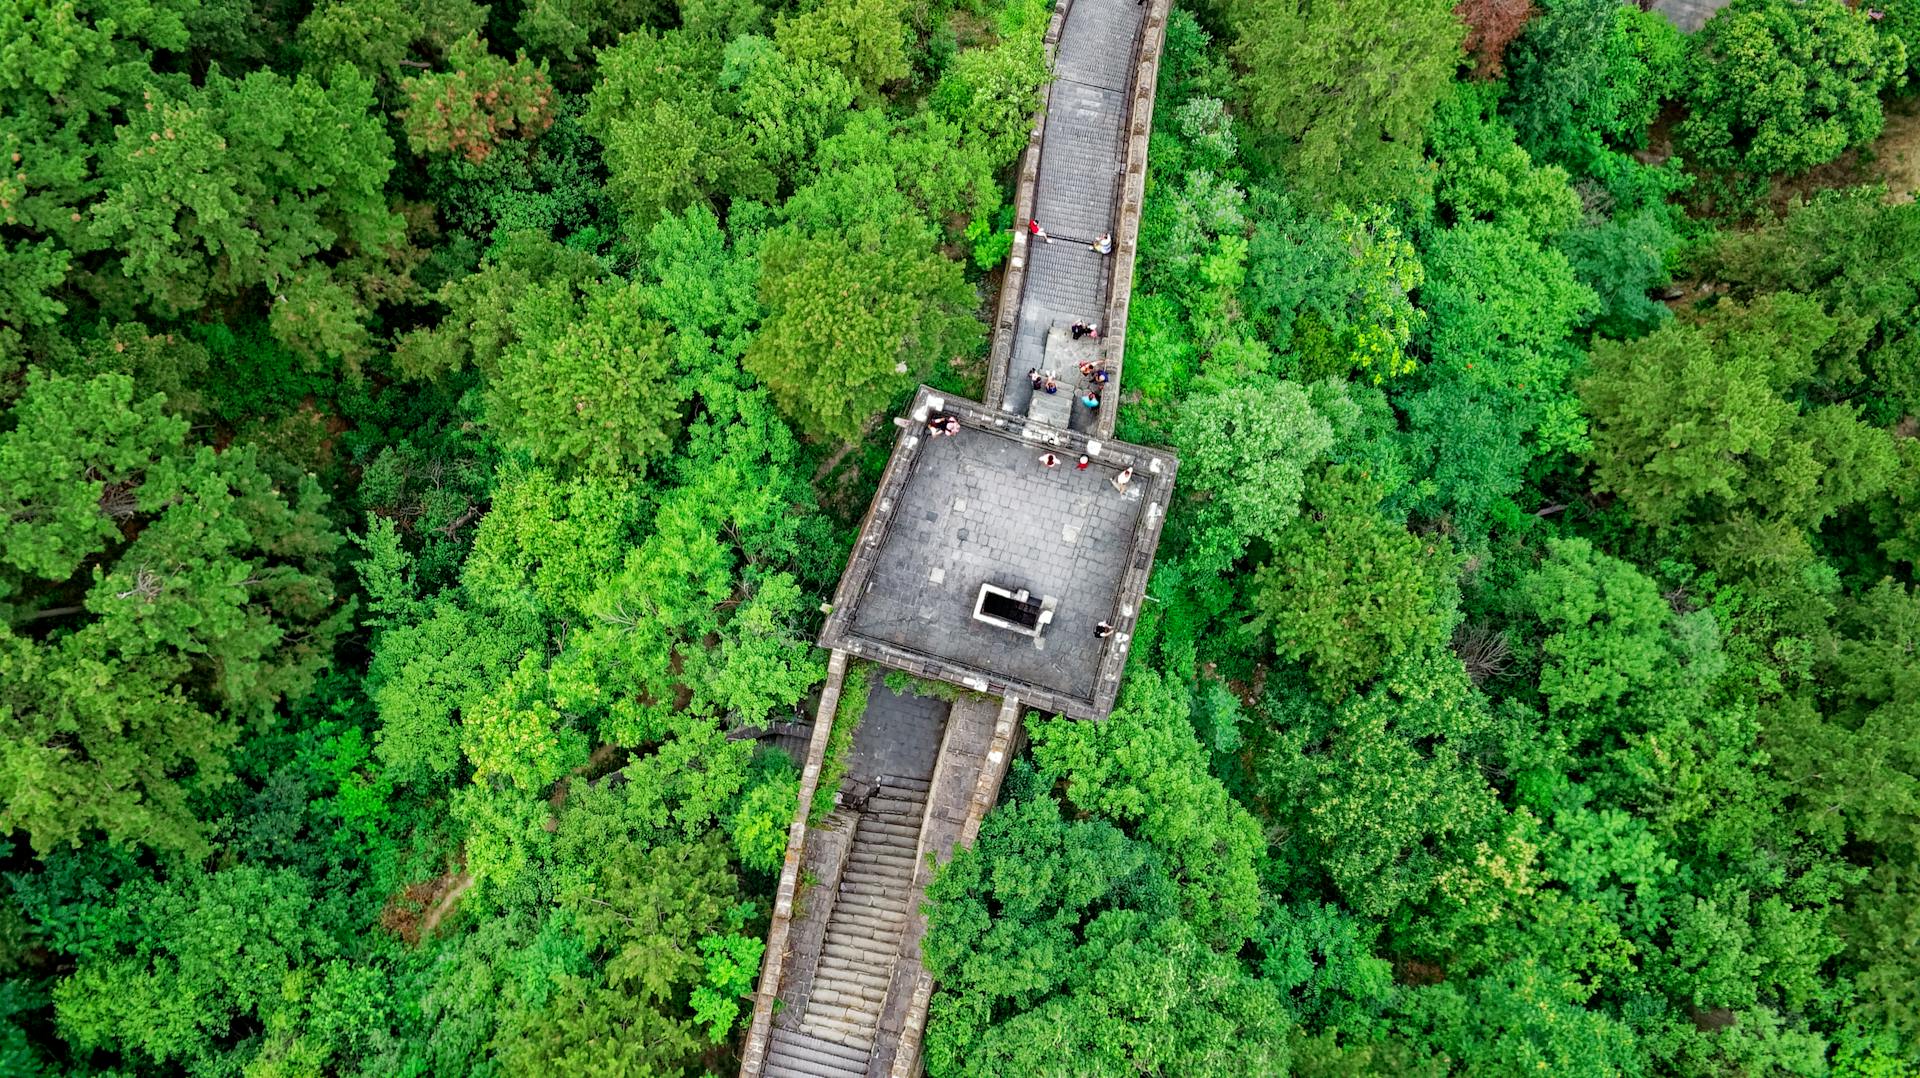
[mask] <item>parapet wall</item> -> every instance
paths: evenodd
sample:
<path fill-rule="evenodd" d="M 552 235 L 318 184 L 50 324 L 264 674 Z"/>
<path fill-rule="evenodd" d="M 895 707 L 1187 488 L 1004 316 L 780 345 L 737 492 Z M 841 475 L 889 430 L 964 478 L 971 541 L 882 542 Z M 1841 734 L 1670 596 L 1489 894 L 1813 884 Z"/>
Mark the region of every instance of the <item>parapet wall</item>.
<path fill-rule="evenodd" d="M 789 839 L 770 924 L 761 977 L 754 998 L 753 1018 L 743 1045 L 741 1074 L 758 1075 L 763 1072 L 770 1043 L 773 1012 L 785 970 L 795 902 L 806 847 L 807 825 L 841 694 L 848 660 L 845 652 L 836 650 L 831 653 L 827 678 L 815 716 L 813 732 L 802 772 L 796 812 L 789 829 Z"/>
<path fill-rule="evenodd" d="M 1013 243 L 1002 278 L 992 335 L 984 403 L 990 409 L 999 411 L 1004 397 L 1007 373 L 1018 327 L 1025 287 L 1029 236 L 1023 224 L 1033 216 L 1044 138 L 1045 122 L 1051 99 L 1051 83 L 1031 124 L 1028 144 L 1021 155 L 1014 193 Z M 1049 72 L 1053 69 L 1072 0 L 1058 0 L 1043 41 Z"/>
<path fill-rule="evenodd" d="M 1172 0 L 1152 0 L 1133 53 L 1136 63 L 1130 93 L 1113 265 L 1106 308 L 1104 346 L 1105 361 L 1125 399 L 1124 350 L 1148 160 L 1148 149 L 1162 48 Z M 1113 435 L 1119 408 L 1101 409 L 1096 420 L 1096 432 L 1105 439 Z"/>

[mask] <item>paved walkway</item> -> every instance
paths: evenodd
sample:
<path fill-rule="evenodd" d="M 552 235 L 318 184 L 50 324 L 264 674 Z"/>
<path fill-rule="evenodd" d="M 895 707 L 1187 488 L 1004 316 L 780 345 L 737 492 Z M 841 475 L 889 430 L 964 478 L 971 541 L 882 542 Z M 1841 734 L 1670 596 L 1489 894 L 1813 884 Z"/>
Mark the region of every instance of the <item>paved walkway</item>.
<path fill-rule="evenodd" d="M 1025 414 L 1032 391 L 1026 371 L 1045 367 L 1047 329 L 1083 322 L 1099 323 L 1106 307 L 1113 259 L 1088 248 L 1097 237 L 1118 232 L 1118 208 L 1129 85 L 1135 69 L 1134 47 L 1148 8 L 1131 0 L 1073 0 L 1060 40 L 1043 135 L 1033 217 L 1055 240 L 1032 245 L 1003 401 L 1005 410 Z M 1090 430 L 1092 416 L 1076 399 L 1071 420 L 1074 430 Z M 1063 392 L 1080 384 L 1077 371 L 1063 370 Z M 1117 403 L 1117 385 L 1105 395 Z"/>

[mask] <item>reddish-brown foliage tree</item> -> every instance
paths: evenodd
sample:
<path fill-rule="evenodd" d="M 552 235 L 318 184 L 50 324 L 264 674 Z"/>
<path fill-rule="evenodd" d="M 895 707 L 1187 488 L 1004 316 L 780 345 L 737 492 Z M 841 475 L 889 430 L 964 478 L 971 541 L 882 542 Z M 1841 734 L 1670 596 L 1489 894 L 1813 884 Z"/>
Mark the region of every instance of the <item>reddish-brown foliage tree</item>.
<path fill-rule="evenodd" d="M 1501 73 L 1505 49 L 1521 32 L 1535 10 L 1530 0 L 1460 0 L 1452 11 L 1469 28 L 1463 46 L 1475 62 L 1474 77 L 1482 79 L 1495 78 Z"/>
<path fill-rule="evenodd" d="M 511 62 L 491 53 L 478 35 L 470 34 L 448 50 L 451 70 L 405 79 L 401 87 L 410 103 L 398 113 L 415 152 L 456 152 L 477 163 L 486 159 L 504 137 L 534 138 L 552 125 L 554 93 L 544 63 L 536 66 L 522 52 Z"/>

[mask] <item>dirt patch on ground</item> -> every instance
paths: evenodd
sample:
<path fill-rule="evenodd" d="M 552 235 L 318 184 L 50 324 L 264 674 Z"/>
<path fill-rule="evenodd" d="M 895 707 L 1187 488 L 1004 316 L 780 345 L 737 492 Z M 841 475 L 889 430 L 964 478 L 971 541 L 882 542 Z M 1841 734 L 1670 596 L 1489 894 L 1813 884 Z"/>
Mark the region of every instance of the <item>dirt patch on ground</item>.
<path fill-rule="evenodd" d="M 463 862 L 449 872 L 433 879 L 410 885 L 387 903 L 379 918 L 380 925 L 412 946 L 431 936 L 445 917 L 455 909 L 459 900 L 473 886 L 474 880 L 465 870 Z"/>
<path fill-rule="evenodd" d="M 459 900 L 473 886 L 474 881 L 470 874 L 463 871 L 450 879 L 450 885 L 445 888 L 438 899 L 428 911 L 420 926 L 419 937 L 423 939 L 431 936 L 443 919 L 455 909 Z"/>
<path fill-rule="evenodd" d="M 1820 190 L 1884 182 L 1892 202 L 1909 202 L 1920 193 L 1920 98 L 1904 98 L 1888 104 L 1884 132 L 1875 141 L 1803 175 L 1774 183 L 1769 201 L 1775 212 L 1783 212 L 1796 199 L 1810 198 Z"/>
<path fill-rule="evenodd" d="M 1912 201 L 1920 191 L 1920 99 L 1907 99 L 1888 112 L 1886 132 L 1873 146 L 1875 153 L 1871 167 L 1886 183 L 1895 201 Z"/>

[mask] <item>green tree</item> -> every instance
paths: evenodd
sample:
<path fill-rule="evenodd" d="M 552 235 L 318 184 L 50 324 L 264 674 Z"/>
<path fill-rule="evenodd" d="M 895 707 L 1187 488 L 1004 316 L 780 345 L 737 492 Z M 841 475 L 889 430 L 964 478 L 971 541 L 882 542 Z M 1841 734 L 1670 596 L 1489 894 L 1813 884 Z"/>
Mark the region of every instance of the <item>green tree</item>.
<path fill-rule="evenodd" d="M 1567 978 L 1532 962 L 1520 962 L 1462 985 L 1438 985 L 1410 992 L 1397 1023 L 1421 1048 L 1454 1068 L 1515 1073 L 1553 1073 L 1595 1078 L 1622 1073 L 1641 1064 L 1642 1051 L 1629 1024 L 1584 1007 L 1581 989 Z"/>
<path fill-rule="evenodd" d="M 624 480 L 593 477 L 561 482 L 545 470 L 508 465 L 498 474 L 492 502 L 474 538 L 472 550 L 462 569 L 462 589 L 483 609 L 569 620 L 580 620 L 591 596 L 619 566 L 641 513 L 640 499 Z"/>
<path fill-rule="evenodd" d="M 1329 696 L 1337 698 L 1375 677 L 1393 655 L 1440 632 L 1444 624 L 1438 598 L 1453 561 L 1442 538 L 1415 536 L 1380 511 L 1381 487 L 1351 466 L 1335 465 L 1307 483 L 1301 514 L 1279 535 L 1272 558 L 1257 570 L 1248 592 L 1249 630 L 1272 638 L 1277 654 L 1291 661 L 1304 661 L 1310 677 Z"/>
<path fill-rule="evenodd" d="M 415 153 L 457 153 L 476 163 L 486 160 L 502 138 L 534 139 L 553 123 L 554 93 L 544 64 L 535 66 L 521 52 L 512 63 L 492 54 L 478 34 L 470 34 L 454 44 L 448 56 L 449 71 L 407 78 L 401 86 L 408 103 L 398 114 Z"/>
<path fill-rule="evenodd" d="M 187 445 L 185 422 L 164 415 L 159 397 L 138 400 L 124 375 L 100 375 L 85 381 L 33 373 L 0 438 L 0 488 L 6 489 L 0 587 L 5 597 L 8 734 L 0 777 L 6 795 L 0 821 L 26 831 L 42 852 L 102 830 L 111 841 L 179 851 L 205 850 L 192 796 L 228 781 L 228 752 L 242 727 L 264 721 L 281 701 L 304 692 L 350 612 L 337 602 L 327 571 L 339 541 L 324 517 L 325 498 L 311 475 L 285 493 L 248 448 L 216 452 Z"/>
<path fill-rule="evenodd" d="M 1877 136 L 1885 124 L 1879 94 L 1904 79 L 1905 51 L 1897 38 L 1878 34 L 1865 14 L 1835 0 L 1737 0 L 1710 20 L 1694 47 L 1685 95 L 1690 112 L 1676 133 L 1683 150 L 1697 166 L 1754 178 L 1803 172 Z"/>
<path fill-rule="evenodd" d="M 808 235 L 790 227 L 769 234 L 762 249 L 760 296 L 768 314 L 744 358 L 746 369 L 767 384 L 784 413 L 808 434 L 850 440 L 916 376 L 970 348 L 981 332 L 971 313 L 973 295 L 961 274 L 961 266 L 933 250 L 926 231 L 908 219 L 883 227 L 862 223 L 841 232 Z"/>
<path fill-rule="evenodd" d="M 146 90 L 147 107 L 131 110 L 100 170 L 107 194 L 92 212 L 89 235 L 118 249 L 121 268 L 163 315 L 192 311 L 215 298 L 257 296 L 279 339 L 313 356 L 355 360 L 367 354 L 365 305 L 354 286 L 374 276 L 387 249 L 401 242 L 399 219 L 389 211 L 383 187 L 392 165 L 392 146 L 375 114 L 371 82 L 343 67 L 325 85 L 305 74 L 293 80 L 261 70 L 238 80 L 213 72 L 202 87 L 171 92 L 157 88 Z"/>
<path fill-rule="evenodd" d="M 1457 377 L 1437 380 L 1431 388 L 1401 399 L 1407 430 L 1400 443 L 1404 458 L 1424 476 L 1408 493 L 1405 504 L 1416 517 L 1443 524 L 1465 550 L 1477 549 L 1497 522 L 1510 523 L 1519 512 L 1516 500 L 1524 490 L 1529 467 L 1543 448 L 1529 436 L 1532 425 L 1546 422 L 1538 409 L 1475 381 Z"/>
<path fill-rule="evenodd" d="M 1886 488 L 1896 465 L 1887 435 L 1864 425 L 1848 405 L 1804 407 L 1793 398 L 1815 371 L 1815 357 L 1838 328 L 1811 297 L 1779 292 L 1746 307 L 1722 305 L 1697 324 L 1673 323 L 1636 342 L 1597 341 L 1592 354 L 1592 375 L 1581 383 L 1581 393 L 1593 418 L 1593 456 L 1599 488 L 1617 493 L 1637 518 L 1659 527 L 1693 521 L 1709 527 L 1714 560 L 1731 567 L 1805 558 L 1802 530 Z"/>
<path fill-rule="evenodd" d="M 493 1045 L 506 1075 L 545 1074 L 560 1070 L 587 1075 L 675 1073 L 696 1062 L 704 1040 L 682 1002 L 707 971 L 699 942 L 727 927 L 727 916 L 737 897 L 737 881 L 727 869 L 723 849 L 712 841 L 646 848 L 630 843 L 602 850 L 601 867 L 590 884 L 564 892 L 560 901 L 605 972 L 561 977 L 549 1003 L 501 1030 Z"/>
<path fill-rule="evenodd" d="M 1202 564 L 1223 569 L 1243 554 L 1249 541 L 1274 542 L 1297 513 L 1307 471 L 1333 444 L 1332 426 L 1314 410 L 1305 390 L 1293 382 L 1277 382 L 1265 387 L 1243 382 L 1188 401 L 1183 407 L 1172 438 L 1182 454 L 1183 488 L 1194 500 L 1192 517 Z"/>
<path fill-rule="evenodd" d="M 994 163 L 1012 162 L 1026 146 L 1034 114 L 1041 102 L 1041 92 L 1051 76 L 1039 31 L 1006 38 L 991 47 L 963 50 L 932 91 L 929 107 L 962 127 L 966 140 L 979 145 Z"/>
<path fill-rule="evenodd" d="M 1408 237 L 1382 210 L 1357 213 L 1337 208 L 1330 217 L 1311 211 L 1290 198 L 1256 190 L 1251 200 L 1253 235 L 1248 242 L 1245 284 L 1238 300 L 1257 329 L 1276 349 L 1293 355 L 1292 375 L 1301 380 L 1344 375 L 1358 368 L 1375 384 L 1412 372 L 1415 363 L 1408 347 L 1428 317 L 1411 296 L 1426 278 L 1420 259 Z M 1151 267 L 1151 258 L 1143 254 L 1143 265 Z"/>
<path fill-rule="evenodd" d="M 1457 658 L 1432 646 L 1407 651 L 1389 662 L 1378 684 L 1331 705 L 1309 693 L 1269 694 L 1269 729 L 1258 736 L 1256 783 L 1275 824 L 1295 836 L 1286 858 L 1295 871 L 1329 882 L 1348 908 L 1370 917 L 1431 922 L 1428 933 L 1461 919 L 1482 925 L 1495 923 L 1531 891 L 1533 871 L 1530 845 L 1507 825 L 1497 798 L 1480 773 L 1472 754 L 1475 743 L 1493 725 L 1492 715 Z M 1429 903 L 1465 906 L 1464 914 L 1436 917 Z"/>
<path fill-rule="evenodd" d="M 1681 242 L 1666 214 L 1651 210 L 1573 230 L 1560 238 L 1557 246 L 1566 256 L 1580 281 L 1596 292 L 1599 309 L 1592 326 L 1598 334 L 1626 340 L 1653 331 L 1673 317 L 1670 309 L 1649 295 L 1671 282 L 1669 262 Z"/>
<path fill-rule="evenodd" d="M 24 357 L 47 358 L 26 340 L 35 330 L 55 326 L 69 310 L 67 280 L 75 260 L 103 247 L 87 230 L 87 210 L 106 186 L 100 175 L 102 152 L 111 150 L 113 121 L 134 106 L 150 83 L 156 52 L 180 52 L 188 46 L 192 4 L 164 2 L 115 7 L 93 2 L 72 2 L 44 8 L 13 4 L 0 13 L 0 40 L 10 44 L 0 63 L 0 190 L 0 222 L 7 234 L 0 238 L 0 371 L 14 372 Z"/>
<path fill-rule="evenodd" d="M 512 305 L 518 342 L 503 349 L 495 362 L 484 364 L 486 415 L 505 443 L 551 465 L 604 475 L 644 476 L 650 464 L 668 453 L 680 429 L 687 389 L 673 374 L 666 326 L 644 315 L 638 285 L 596 287 L 579 303 L 568 286 L 538 288 Z"/>
<path fill-rule="evenodd" d="M 1819 299 L 1824 309 L 1838 321 L 1836 332 L 1820 353 L 1822 379 L 1848 388 L 1859 387 L 1888 401 L 1882 413 L 1920 410 L 1920 337 L 1913 328 L 1920 323 L 1920 204 L 1889 204 L 1874 187 L 1824 192 L 1789 209 L 1783 218 L 1754 229 L 1726 233 L 1705 255 L 1703 271 L 1733 286 L 1736 297 L 1748 299 L 1776 291 L 1804 292 Z"/>
<path fill-rule="evenodd" d="M 1564 169 L 1556 165 L 1536 166 L 1528 153 L 1517 144 L 1514 129 L 1493 111 L 1498 95 L 1486 84 L 1458 84 L 1441 102 L 1426 138 L 1440 174 L 1435 192 L 1437 217 L 1454 226 L 1470 221 L 1487 221 L 1534 242 L 1546 242 L 1565 232 L 1580 219 L 1581 206 Z"/>
<path fill-rule="evenodd" d="M 516 660 L 540 639 L 538 625 L 527 618 L 485 618 L 443 599 L 416 623 L 391 627 L 379 636 L 365 685 L 379 716 L 377 754 L 394 781 L 424 785 L 451 780 L 461 766 L 460 730 L 466 714 L 478 708 Z"/>
<path fill-rule="evenodd" d="M 1905 562 L 1911 566 L 1920 566 L 1920 442 L 1913 439 L 1900 439 L 1895 444 L 1900 463 L 1885 497 L 1872 506 L 1872 516 L 1882 549 L 1888 557 Z"/>
<path fill-rule="evenodd" d="M 1920 700 L 1920 663 L 1914 645 L 1920 638 L 1920 593 L 1887 579 L 1843 608 L 1839 638 L 1819 667 L 1816 701 L 1796 701 L 1782 708 L 1768 740 L 1794 790 L 1806 829 L 1831 833 L 1833 837 L 1882 844 L 1890 851 L 1920 851 L 1920 749 L 1909 735 Z"/>
<path fill-rule="evenodd" d="M 342 63 L 351 65 L 368 77 L 383 80 L 390 86 L 399 82 L 419 45 L 432 53 L 444 53 L 463 38 L 477 33 L 486 19 L 486 8 L 466 0 L 426 0 L 422 3 L 407 3 L 400 0 L 321 0 L 301 22 L 297 34 L 301 53 L 312 66 L 322 71 Z"/>
<path fill-rule="evenodd" d="M 1605 0 L 1543 0 L 1541 10 L 1507 52 L 1508 90 L 1501 109 L 1515 124 L 1521 144 L 1536 156 L 1586 172 L 1608 148 L 1640 149 L 1663 101 L 1678 94 L 1685 77 L 1686 41 L 1664 15 Z"/>
<path fill-rule="evenodd" d="M 1371 1017 L 1395 994 L 1391 963 L 1375 955 L 1378 927 L 1337 905 L 1312 900 L 1283 905 L 1270 902 L 1255 938 L 1261 956 L 1258 971 L 1262 979 L 1284 993 L 1303 1026 L 1311 1028 L 1339 1027 Z"/>
<path fill-rule="evenodd" d="M 447 312 L 436 327 L 410 331 L 397 338 L 394 356 L 396 369 L 405 379 L 433 379 L 477 363 L 485 369 L 497 369 L 505 352 L 521 337 L 520 328 L 528 316 L 522 312 L 536 305 L 558 306 L 567 301 L 576 304 L 603 278 L 602 267 L 590 256 L 532 232 L 514 231 L 501 238 L 475 272 L 447 281 L 434 296 Z"/>
<path fill-rule="evenodd" d="M 1424 0 L 1413 4 L 1366 0 L 1235 0 L 1225 8 L 1235 36 L 1232 54 L 1248 76 L 1241 83 L 1252 122 L 1281 140 L 1281 154 L 1292 188 L 1315 199 L 1350 203 L 1389 202 L 1412 194 L 1419 187 L 1419 138 L 1460 62 L 1464 28 L 1443 0 Z"/>
<path fill-rule="evenodd" d="M 769 200 L 775 192 L 774 179 L 753 151 L 748 132 L 734 120 L 720 86 L 724 58 L 720 44 L 711 38 L 679 30 L 662 33 L 644 29 L 623 36 L 618 45 L 604 51 L 598 62 L 599 78 L 589 96 L 584 125 L 603 144 L 610 191 L 627 216 L 630 229 L 645 230 L 662 217 L 723 195 Z"/>
<path fill-rule="evenodd" d="M 572 713 L 599 712 L 603 739 L 626 746 L 646 743 L 677 727 L 680 713 L 760 725 L 774 708 L 792 705 L 825 673 L 820 660 L 803 642 L 802 613 L 807 604 L 791 573 L 776 567 L 797 562 L 808 528 L 801 508 L 813 500 L 803 480 L 793 474 L 796 446 L 791 435 L 755 401 L 758 412 L 715 431 L 696 431 L 697 454 L 684 466 L 684 482 L 661 500 L 648 535 L 588 600 L 589 626 L 576 633 L 555 667 L 555 689 L 560 707 Z"/>
<path fill-rule="evenodd" d="M 1627 563 L 1598 552 L 1584 539 L 1550 541 L 1547 559 L 1516 588 L 1513 595 L 1537 616 L 1547 633 L 1541 644 L 1542 667 L 1538 686 L 1551 711 L 1577 712 L 1601 706 L 1617 705 L 1626 693 L 1648 683 L 1674 659 L 1668 648 L 1667 624 L 1673 613 L 1654 582 Z"/>
<path fill-rule="evenodd" d="M 816 61 L 795 59 L 780 51 L 771 40 L 758 36 L 743 36 L 727 43 L 719 83 L 734 92 L 732 107 L 747 131 L 754 153 L 776 177 L 790 182 L 798 178 L 821 142 L 840 128 L 856 89 L 838 69 Z"/>
<path fill-rule="evenodd" d="M 774 39 L 782 52 L 797 61 L 816 63 L 836 70 L 867 99 L 876 96 L 882 87 L 904 80 L 910 71 L 907 54 L 908 28 L 904 19 L 908 7 L 885 0 L 807 0 L 793 15 L 776 18 Z"/>
<path fill-rule="evenodd" d="M 633 33 L 642 33 L 670 22 L 673 8 L 659 0 L 533 0 L 520 9 L 514 28 L 516 36 L 537 53 L 552 55 L 570 61 L 586 58 L 596 50 L 603 50 Z"/>
<path fill-rule="evenodd" d="M 1065 780 L 1065 797 L 1075 806 L 1125 827 L 1157 850 L 1180 883 L 1180 898 L 1186 917 L 1210 943 L 1226 945 L 1247 937 L 1257 915 L 1258 891 L 1253 862 L 1259 848 L 1257 824 L 1208 771 L 1205 753 L 1194 736 L 1190 720 L 1191 704 L 1185 689 L 1153 671 L 1138 671 L 1123 687 L 1123 696 L 1111 719 L 1101 723 L 1077 723 L 1057 717 L 1032 726 L 1035 762 L 1048 787 Z"/>
<path fill-rule="evenodd" d="M 1101 820 L 1064 821 L 1052 798 L 1041 795 L 1013 802 L 989 816 L 973 849 L 960 851 L 931 887 L 927 962 L 939 985 L 928 1019 L 927 1054 L 929 1074 L 1058 1075 L 1129 1071 L 1146 1074 L 1221 1075 L 1285 1069 L 1285 1012 L 1274 989 L 1249 975 L 1231 954 L 1211 948 L 1174 912 L 1173 887 L 1154 851 Z"/>
<path fill-rule="evenodd" d="M 192 872 L 170 883 L 143 882 L 117 894 L 71 976 L 62 980 L 54 991 L 55 1017 L 63 1036 L 80 1051 L 116 1050 L 129 1059 L 153 1065 L 219 1066 L 229 1038 L 291 1003 L 287 990 L 301 968 L 338 953 L 338 946 L 316 921 L 311 885 L 296 872 L 240 866 L 213 873 Z"/>
<path fill-rule="evenodd" d="M 1568 259 L 1557 250 L 1547 248 L 1508 228 L 1471 221 L 1433 237 L 1426 253 L 1429 278 L 1419 294 L 1430 318 L 1426 343 L 1434 363 L 1452 377 L 1495 391 L 1509 399 L 1539 407 L 1565 396 L 1577 353 L 1569 338 L 1593 313 L 1597 297 L 1578 280 Z"/>

